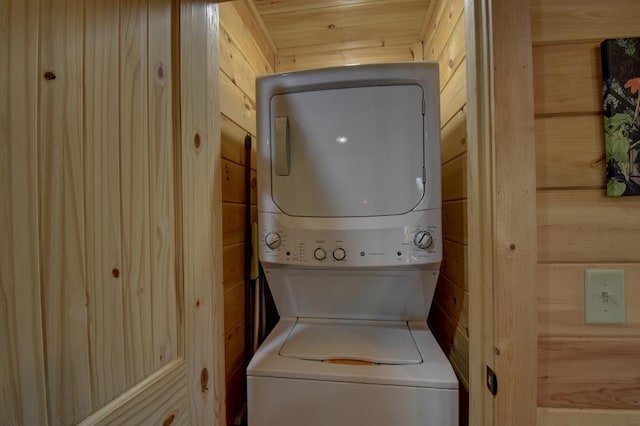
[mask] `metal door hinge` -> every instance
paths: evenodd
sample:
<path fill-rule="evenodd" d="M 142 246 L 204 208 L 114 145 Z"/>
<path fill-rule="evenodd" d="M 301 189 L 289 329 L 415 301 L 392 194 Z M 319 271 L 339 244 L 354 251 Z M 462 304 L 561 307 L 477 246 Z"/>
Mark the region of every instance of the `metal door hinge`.
<path fill-rule="evenodd" d="M 488 366 L 486 366 L 486 381 L 487 387 L 493 396 L 496 396 L 498 388 L 498 384 L 497 377 L 493 370 Z"/>

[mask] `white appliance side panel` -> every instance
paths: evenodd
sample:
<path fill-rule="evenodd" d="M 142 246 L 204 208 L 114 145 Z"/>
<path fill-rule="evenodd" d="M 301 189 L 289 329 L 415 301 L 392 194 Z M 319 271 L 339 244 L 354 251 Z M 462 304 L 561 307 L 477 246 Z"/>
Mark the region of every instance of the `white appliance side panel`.
<path fill-rule="evenodd" d="M 423 116 L 422 112 L 423 92 L 419 85 L 392 85 L 309 91 L 273 96 L 270 107 L 271 141 L 282 140 L 282 144 L 272 143 L 271 158 L 272 197 L 275 203 L 284 213 L 294 216 L 340 217 L 396 215 L 408 212 L 418 205 L 424 194 L 423 174 L 424 158 Z M 285 136 L 276 138 L 276 120 L 288 122 L 288 143 L 284 142 Z M 289 163 L 288 173 L 284 175 L 273 165 Z"/>
<path fill-rule="evenodd" d="M 266 377 L 248 377 L 248 422 L 249 426 L 385 426 L 395 425 L 410 426 L 458 426 L 458 392 L 454 390 L 334 382 Z"/>

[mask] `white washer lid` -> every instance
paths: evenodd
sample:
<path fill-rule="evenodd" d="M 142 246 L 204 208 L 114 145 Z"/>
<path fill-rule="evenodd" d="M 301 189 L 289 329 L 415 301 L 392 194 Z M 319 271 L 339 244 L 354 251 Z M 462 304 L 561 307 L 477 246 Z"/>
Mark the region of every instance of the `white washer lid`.
<path fill-rule="evenodd" d="M 356 323 L 348 321 L 313 319 L 298 319 L 280 350 L 281 356 L 299 359 L 325 361 L 361 361 L 379 364 L 401 365 L 418 364 L 423 361 L 411 332 L 406 322 L 386 321 L 360 321 Z"/>

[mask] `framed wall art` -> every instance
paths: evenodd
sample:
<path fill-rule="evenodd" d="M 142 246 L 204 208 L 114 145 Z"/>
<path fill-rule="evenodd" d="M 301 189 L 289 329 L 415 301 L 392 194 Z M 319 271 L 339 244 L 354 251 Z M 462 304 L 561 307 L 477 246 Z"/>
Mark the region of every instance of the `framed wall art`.
<path fill-rule="evenodd" d="M 607 39 L 601 43 L 603 82 L 604 120 L 607 190 L 608 196 L 640 195 L 640 42 L 640 38 L 625 38 L 621 39 Z"/>

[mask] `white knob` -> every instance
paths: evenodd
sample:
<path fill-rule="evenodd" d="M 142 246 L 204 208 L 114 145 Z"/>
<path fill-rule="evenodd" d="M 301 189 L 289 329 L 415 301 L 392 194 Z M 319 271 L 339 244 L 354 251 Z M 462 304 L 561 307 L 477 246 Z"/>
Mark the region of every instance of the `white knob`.
<path fill-rule="evenodd" d="M 433 238 L 431 234 L 429 232 L 425 231 L 419 231 L 415 234 L 414 239 L 414 243 L 418 248 L 422 249 L 426 249 L 430 247 L 433 243 Z"/>
<path fill-rule="evenodd" d="M 265 237 L 265 244 L 266 244 L 268 248 L 273 249 L 278 248 L 281 244 L 281 237 L 278 233 L 274 232 L 269 232 Z"/>
<path fill-rule="evenodd" d="M 326 259 L 326 251 L 322 248 L 316 248 L 314 252 L 314 258 L 317 260 L 321 261 Z"/>
<path fill-rule="evenodd" d="M 333 252 L 333 258 L 338 261 L 341 261 L 345 259 L 346 255 L 346 253 L 344 249 L 342 248 L 336 248 Z"/>

